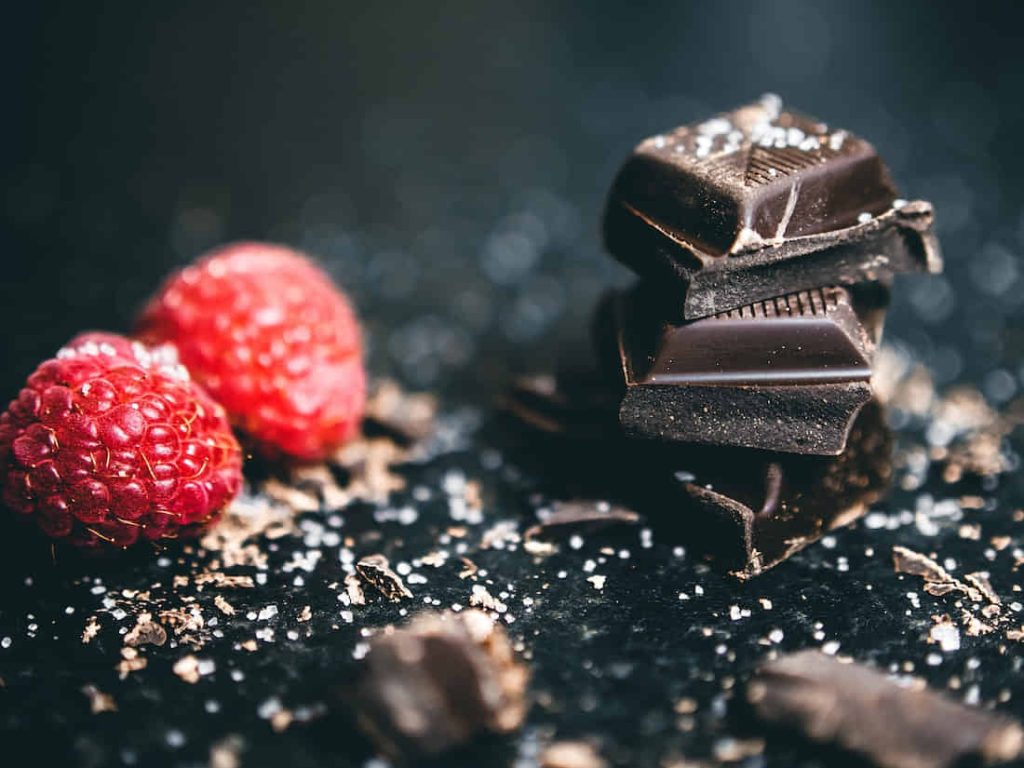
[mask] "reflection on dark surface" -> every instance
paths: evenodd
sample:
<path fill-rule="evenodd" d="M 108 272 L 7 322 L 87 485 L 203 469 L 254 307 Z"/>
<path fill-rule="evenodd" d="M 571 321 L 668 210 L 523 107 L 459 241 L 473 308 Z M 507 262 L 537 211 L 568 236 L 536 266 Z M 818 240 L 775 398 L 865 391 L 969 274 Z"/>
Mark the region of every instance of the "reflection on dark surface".
<path fill-rule="evenodd" d="M 505 401 L 506 410 L 530 430 L 518 451 L 542 463 L 556 488 L 551 491 L 586 497 L 612 498 L 636 505 L 658 530 L 699 549 L 717 565 L 743 580 L 761 574 L 833 529 L 851 523 L 882 497 L 891 479 L 892 434 L 885 421 L 884 407 L 876 400 L 869 401 L 854 421 L 845 451 L 838 456 L 809 456 L 743 449 L 630 441 L 622 437 L 617 425 L 615 402 L 597 380 L 578 379 L 567 387 L 545 377 L 521 380 Z"/>

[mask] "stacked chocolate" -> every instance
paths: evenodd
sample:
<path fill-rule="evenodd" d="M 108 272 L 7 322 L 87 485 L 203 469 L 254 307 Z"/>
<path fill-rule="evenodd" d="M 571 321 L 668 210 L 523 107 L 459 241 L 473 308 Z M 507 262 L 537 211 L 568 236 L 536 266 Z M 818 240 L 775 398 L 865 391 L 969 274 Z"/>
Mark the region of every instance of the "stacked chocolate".
<path fill-rule="evenodd" d="M 900 200 L 883 162 L 868 142 L 782 107 L 779 97 L 771 96 L 701 123 L 647 139 L 637 147 L 618 174 L 610 194 L 603 227 L 609 252 L 641 276 L 634 289 L 612 296 L 602 307 L 598 328 L 603 347 L 624 387 L 618 418 L 627 435 L 640 438 L 754 448 L 793 453 L 832 455 L 842 452 L 855 416 L 871 397 L 872 366 L 893 275 L 905 272 L 939 272 L 942 265 L 929 202 Z"/>

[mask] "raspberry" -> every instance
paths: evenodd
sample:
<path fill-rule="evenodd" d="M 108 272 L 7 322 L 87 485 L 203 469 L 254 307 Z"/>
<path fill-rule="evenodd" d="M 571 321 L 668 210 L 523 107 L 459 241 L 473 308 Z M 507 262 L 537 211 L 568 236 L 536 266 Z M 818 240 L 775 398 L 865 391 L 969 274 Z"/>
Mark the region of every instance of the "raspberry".
<path fill-rule="evenodd" d="M 256 449 L 269 458 L 282 456 L 309 461 L 322 459 L 358 432 L 365 401 L 365 383 L 359 326 L 349 302 L 320 268 L 301 254 L 281 246 L 251 242 L 230 245 L 214 251 L 172 276 L 144 309 L 138 324 L 139 336 L 150 342 L 172 342 L 189 371 L 225 408 L 236 427 L 250 439 Z"/>
<path fill-rule="evenodd" d="M 4 503 L 19 515 L 33 521 L 48 536 L 92 548 L 127 547 L 141 540 L 151 541 L 194 532 L 213 521 L 238 492 L 241 484 L 241 451 L 222 408 L 197 385 L 177 362 L 173 347 L 152 348 L 109 333 L 82 334 L 37 368 L 17 397 L 0 417 L 0 470 Z"/>

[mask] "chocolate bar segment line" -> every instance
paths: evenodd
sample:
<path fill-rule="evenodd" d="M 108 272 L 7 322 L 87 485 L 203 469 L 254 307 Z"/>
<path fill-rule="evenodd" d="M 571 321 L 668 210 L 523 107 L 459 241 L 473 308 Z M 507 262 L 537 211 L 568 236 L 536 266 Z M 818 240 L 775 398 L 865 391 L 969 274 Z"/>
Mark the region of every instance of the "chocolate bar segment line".
<path fill-rule="evenodd" d="M 873 346 L 852 307 L 849 293 L 842 288 L 828 288 L 796 293 L 696 321 L 680 323 L 650 323 L 640 319 L 632 329 L 641 300 L 635 293 L 621 325 L 624 331 L 620 341 L 628 383 L 641 385 L 788 384 L 870 381 Z M 643 336 L 652 332 L 655 340 L 650 351 Z"/>
<path fill-rule="evenodd" d="M 888 281 L 896 274 L 911 272 L 941 273 L 942 257 L 938 241 L 931 229 L 934 216 L 929 202 L 911 201 L 862 223 L 834 232 L 786 240 L 779 244 L 721 258 L 702 253 L 680 236 L 670 233 L 640 211 L 611 200 L 605 218 L 605 240 L 609 251 L 622 263 L 649 279 L 668 280 L 679 286 L 680 300 L 672 313 L 678 318 L 697 319 L 792 291 L 833 284 L 852 285 L 863 282 Z"/>
<path fill-rule="evenodd" d="M 650 297 L 643 287 L 610 301 L 614 347 L 624 391 L 619 408 L 619 421 L 627 437 L 735 446 L 796 453 L 834 455 L 842 451 L 854 417 L 871 396 L 870 367 L 874 346 L 854 311 L 849 292 L 840 288 L 822 289 L 817 298 L 790 296 L 773 303 L 774 315 L 753 307 L 719 317 L 675 324 L 663 321 L 658 297 Z"/>

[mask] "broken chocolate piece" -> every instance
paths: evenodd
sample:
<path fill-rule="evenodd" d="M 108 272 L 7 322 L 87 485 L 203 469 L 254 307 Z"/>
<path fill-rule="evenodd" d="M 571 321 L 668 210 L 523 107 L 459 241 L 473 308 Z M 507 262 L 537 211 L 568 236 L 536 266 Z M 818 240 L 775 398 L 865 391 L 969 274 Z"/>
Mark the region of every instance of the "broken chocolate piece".
<path fill-rule="evenodd" d="M 768 724 L 800 732 L 813 741 L 832 744 L 863 756 L 882 768 L 947 768 L 967 762 L 989 764 L 1013 759 L 1024 753 L 1024 731 L 1018 723 L 1001 716 L 956 703 L 932 691 L 903 688 L 879 672 L 858 664 L 847 664 L 810 649 L 762 665 L 747 688 L 747 698 L 758 718 Z"/>
<path fill-rule="evenodd" d="M 356 685 L 356 706 L 360 725 L 384 753 L 396 756 L 432 756 L 464 744 L 483 732 L 508 733 L 521 726 L 526 712 L 525 692 L 529 671 L 515 659 L 512 647 L 502 627 L 480 611 L 468 610 L 458 613 L 421 615 L 405 628 L 372 639 L 361 678 Z"/>
<path fill-rule="evenodd" d="M 588 385 L 581 388 L 592 413 L 588 420 L 586 407 L 568 407 L 579 381 L 559 382 L 547 400 L 534 391 L 532 407 L 545 413 L 558 430 L 538 429 L 525 399 L 514 412 L 531 431 L 529 454 L 545 467 L 571 453 L 574 459 L 559 465 L 557 494 L 567 483 L 575 495 L 622 500 L 645 515 L 646 522 L 663 534 L 712 557 L 714 565 L 740 579 L 749 579 L 780 563 L 828 532 L 858 519 L 883 493 L 891 480 L 892 434 L 886 423 L 883 407 L 872 399 L 854 420 L 844 452 L 836 457 L 778 453 L 740 448 L 626 440 L 614 424 L 601 431 L 593 425 L 610 422 L 607 415 L 615 406 Z M 531 528 L 524 537 L 528 540 L 537 533 Z"/>
<path fill-rule="evenodd" d="M 674 323 L 664 321 L 658 300 L 642 287 L 612 299 L 618 361 L 625 390 L 618 414 L 627 436 L 660 440 L 736 446 L 797 453 L 836 455 L 842 451 L 853 418 L 871 395 L 871 363 L 875 345 L 858 318 L 847 289 L 829 288 L 799 292 L 697 321 Z"/>
<path fill-rule="evenodd" d="M 401 577 L 391 569 L 387 558 L 379 554 L 375 554 L 363 558 L 355 564 L 356 573 L 368 584 L 372 586 L 389 601 L 396 602 L 413 596 L 411 592 L 406 586 Z"/>
<path fill-rule="evenodd" d="M 847 284 L 887 279 L 898 272 L 942 270 L 937 241 L 931 232 L 932 210 L 929 203 L 899 201 L 885 166 L 871 145 L 846 131 L 832 130 L 817 120 L 783 109 L 779 97 L 765 96 L 762 100 L 694 126 L 687 126 L 641 142 L 614 181 L 605 217 L 605 237 L 609 252 L 645 277 L 670 277 L 683 289 L 675 317 L 700 318 L 797 290 L 838 283 Z"/>
<path fill-rule="evenodd" d="M 541 517 L 541 522 L 525 530 L 524 539 L 528 541 L 536 539 L 559 539 L 572 533 L 585 532 L 595 532 L 614 525 L 634 525 L 639 522 L 640 516 L 631 510 L 602 501 L 575 500 L 554 502 L 551 511 Z"/>
<path fill-rule="evenodd" d="M 715 556 L 716 562 L 744 581 L 782 562 L 829 531 L 847 525 L 863 515 L 887 487 L 891 478 L 891 433 L 885 423 L 883 410 L 875 401 L 865 406 L 853 427 L 846 449 L 839 457 L 793 456 L 756 451 L 719 449 L 680 450 L 670 484 L 671 497 L 681 501 L 688 525 L 700 529 L 702 549 Z"/>

